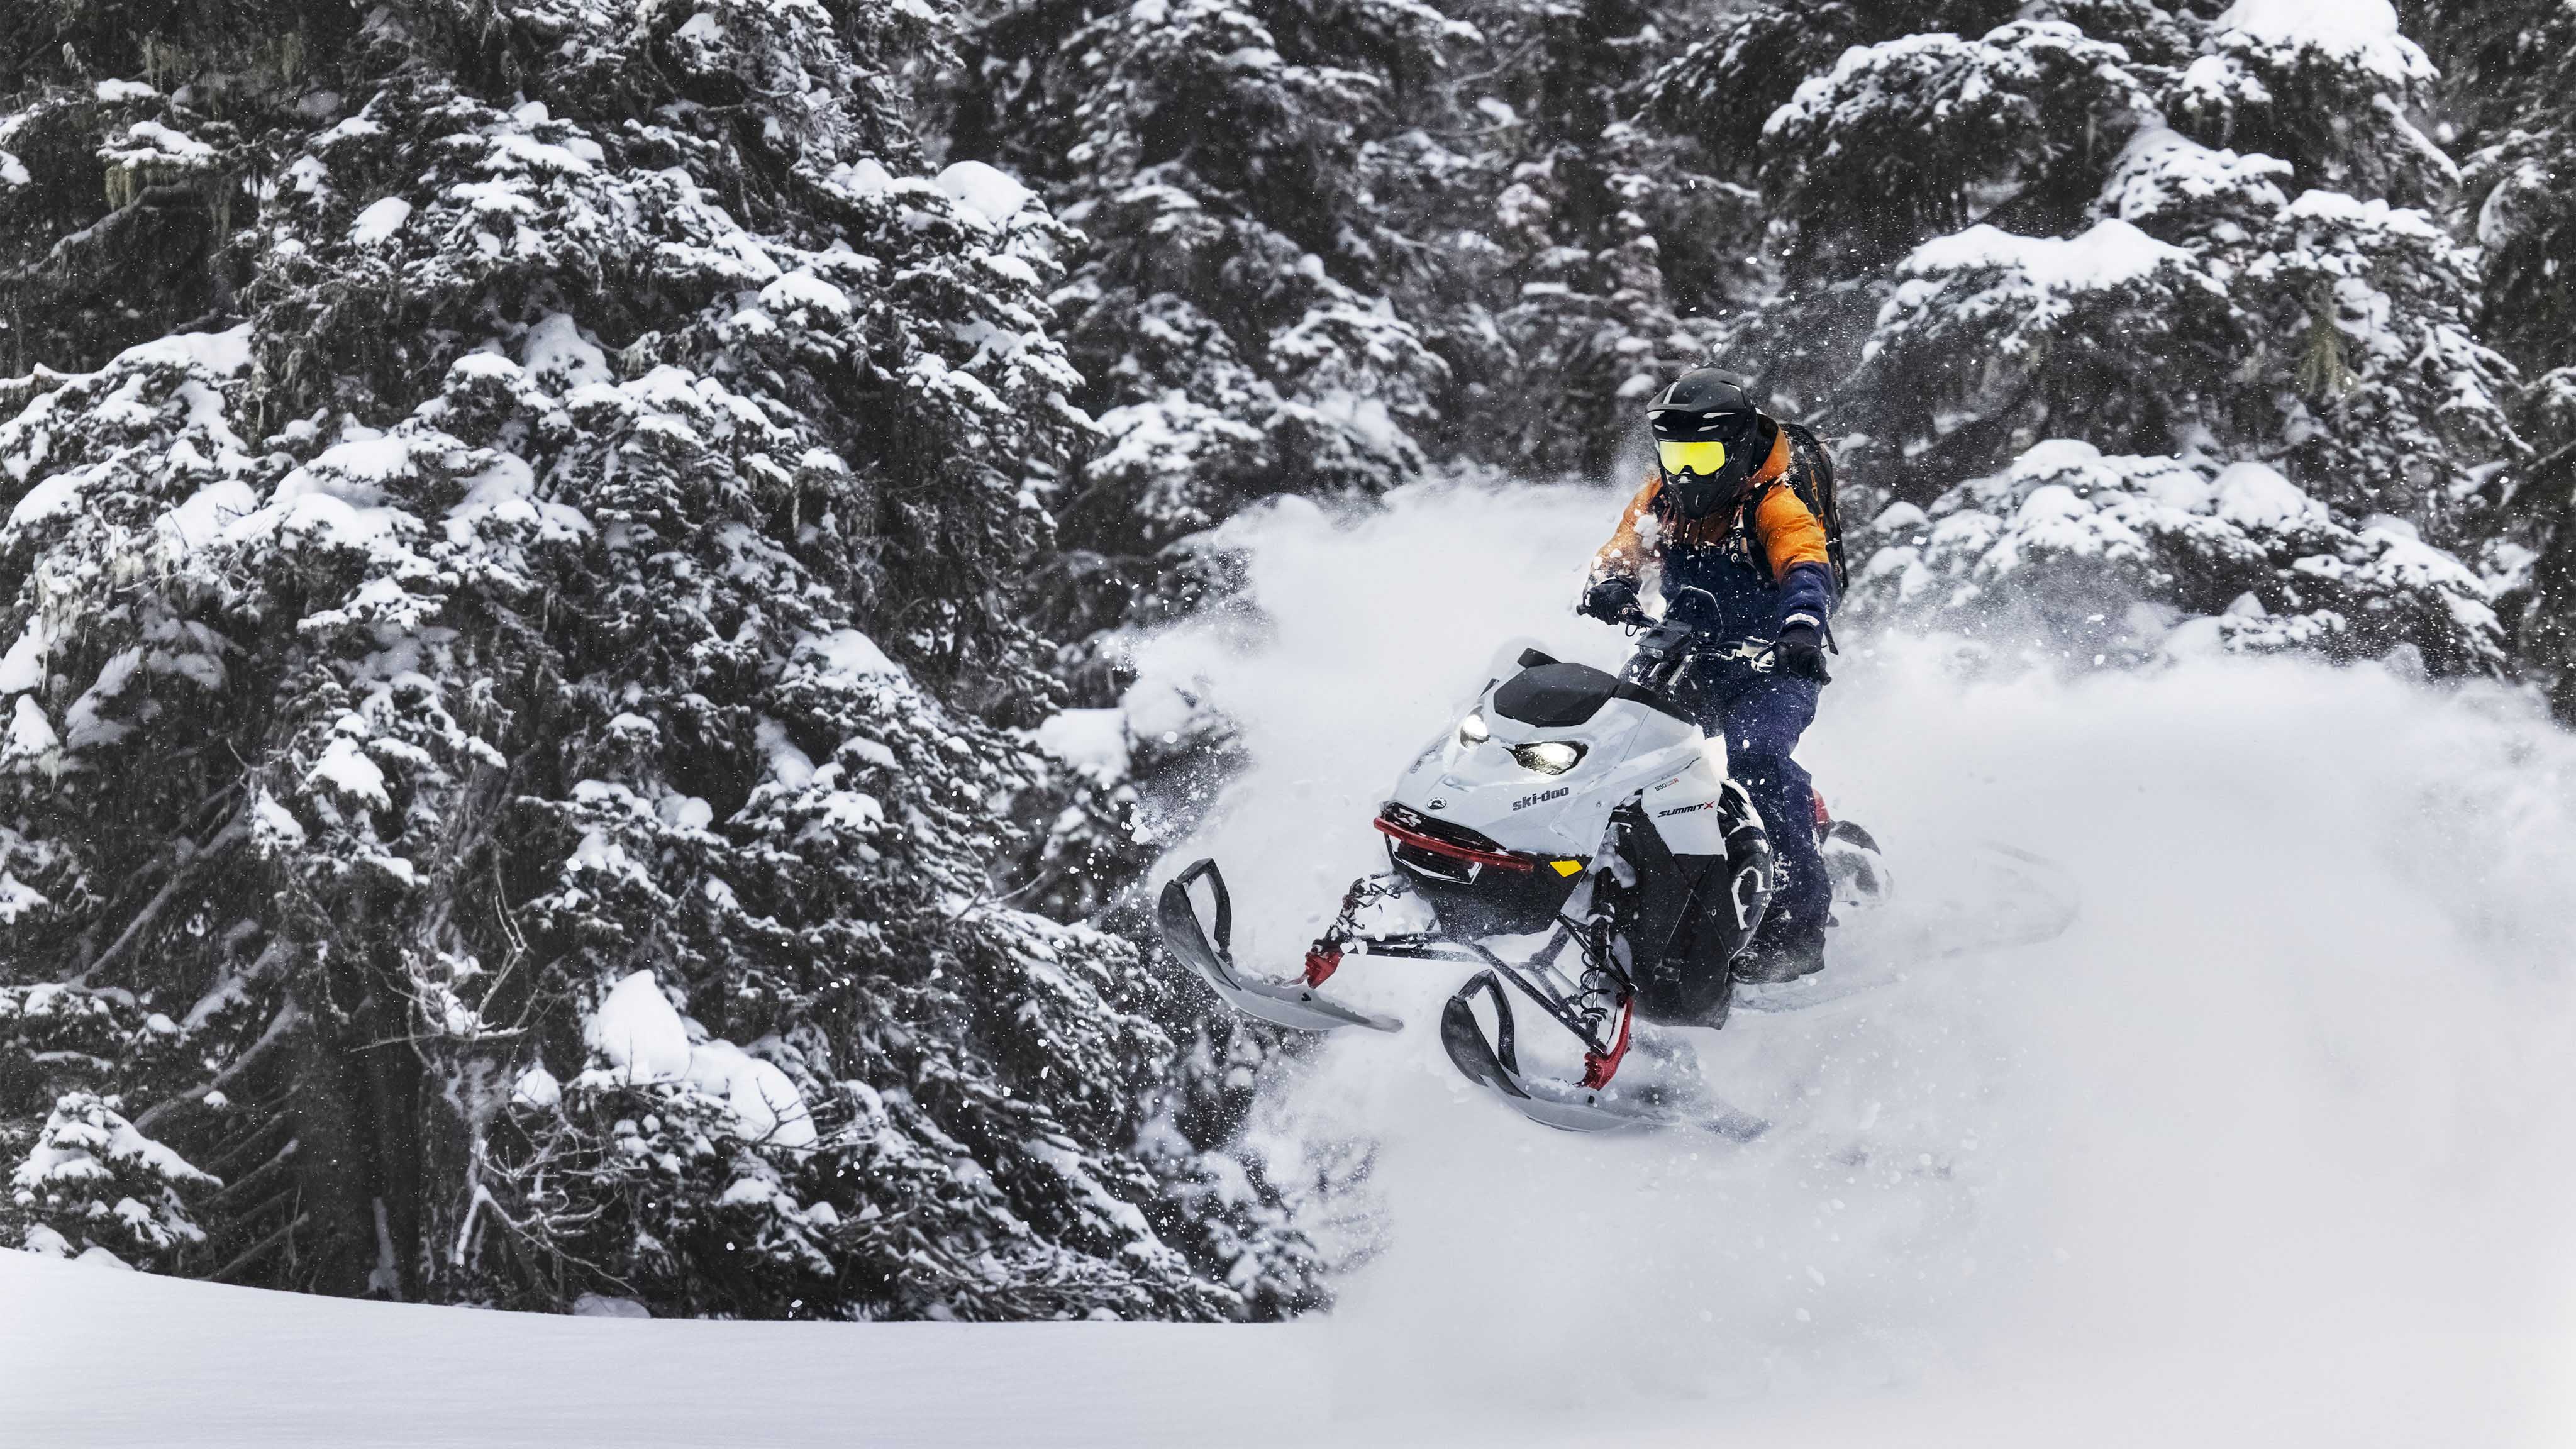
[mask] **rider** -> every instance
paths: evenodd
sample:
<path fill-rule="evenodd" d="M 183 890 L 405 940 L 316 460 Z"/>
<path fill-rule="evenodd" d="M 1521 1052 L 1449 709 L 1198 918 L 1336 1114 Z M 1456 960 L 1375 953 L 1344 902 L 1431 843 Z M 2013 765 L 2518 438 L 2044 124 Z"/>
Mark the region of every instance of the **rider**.
<path fill-rule="evenodd" d="M 1831 890 L 1811 826 L 1814 808 L 1811 778 L 1790 755 L 1814 715 L 1821 687 L 1830 680 L 1823 653 L 1834 588 L 1826 528 L 1789 483 L 1791 470 L 1810 467 L 1781 425 L 1756 407 L 1749 378 L 1706 366 L 1684 374 L 1648 406 L 1659 465 L 1627 507 L 1613 536 L 1596 556 L 1579 612 L 1612 623 L 1644 623 L 1638 584 L 1643 566 L 1659 562 L 1668 615 L 1684 589 L 1705 590 L 1709 600 L 1691 599 L 1699 630 L 1722 644 L 1770 641 L 1772 668 L 1717 682 L 1698 710 L 1702 730 L 1725 737 L 1731 770 L 1768 824 L 1783 877 L 1751 948 L 1735 967 L 1739 980 L 1789 980 L 1820 969 Z"/>

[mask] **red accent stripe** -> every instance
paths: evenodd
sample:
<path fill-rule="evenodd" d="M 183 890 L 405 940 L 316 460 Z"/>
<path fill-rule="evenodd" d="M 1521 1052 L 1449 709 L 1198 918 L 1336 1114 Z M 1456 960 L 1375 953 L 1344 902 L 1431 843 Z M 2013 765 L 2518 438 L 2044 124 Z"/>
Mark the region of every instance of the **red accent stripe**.
<path fill-rule="evenodd" d="M 1814 822 L 1819 829 L 1829 826 L 1833 821 L 1820 790 L 1812 790 Z"/>
<path fill-rule="evenodd" d="M 1439 855 L 1527 873 L 1535 868 L 1531 861 L 1513 855 L 1462 846 L 1402 827 L 1381 816 L 1372 821 L 1376 829 L 1403 842 Z"/>

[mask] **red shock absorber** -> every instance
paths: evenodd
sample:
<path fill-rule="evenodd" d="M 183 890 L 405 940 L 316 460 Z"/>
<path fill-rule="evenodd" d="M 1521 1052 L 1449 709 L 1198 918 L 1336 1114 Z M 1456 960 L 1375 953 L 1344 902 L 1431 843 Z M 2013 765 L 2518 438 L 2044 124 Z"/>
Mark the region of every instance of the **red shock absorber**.
<path fill-rule="evenodd" d="M 1361 902 L 1368 881 L 1364 878 L 1354 881 L 1342 900 L 1339 914 L 1324 934 L 1314 941 L 1306 954 L 1303 975 L 1304 984 L 1311 989 L 1322 986 L 1337 970 L 1344 956 L 1343 943 L 1349 936 L 1351 918 Z"/>
<path fill-rule="evenodd" d="M 1633 994 L 1621 1002 L 1617 1032 L 1607 1053 L 1587 1051 L 1585 1055 L 1584 1074 L 1579 1086 L 1584 1090 L 1596 1091 L 1606 1087 L 1618 1069 L 1630 1044 L 1633 1013 Z"/>

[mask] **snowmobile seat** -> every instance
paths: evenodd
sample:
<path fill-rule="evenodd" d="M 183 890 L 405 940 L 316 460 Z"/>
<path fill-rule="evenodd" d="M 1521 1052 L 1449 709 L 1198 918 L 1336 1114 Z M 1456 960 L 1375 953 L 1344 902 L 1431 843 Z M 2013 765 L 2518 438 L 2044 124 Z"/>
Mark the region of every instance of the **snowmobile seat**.
<path fill-rule="evenodd" d="M 1495 691 L 1494 709 L 1509 719 L 1540 728 L 1565 728 L 1587 724 L 1607 701 L 1615 698 L 1635 701 L 1687 720 L 1689 716 L 1658 694 L 1588 665 L 1547 661 L 1524 669 Z"/>

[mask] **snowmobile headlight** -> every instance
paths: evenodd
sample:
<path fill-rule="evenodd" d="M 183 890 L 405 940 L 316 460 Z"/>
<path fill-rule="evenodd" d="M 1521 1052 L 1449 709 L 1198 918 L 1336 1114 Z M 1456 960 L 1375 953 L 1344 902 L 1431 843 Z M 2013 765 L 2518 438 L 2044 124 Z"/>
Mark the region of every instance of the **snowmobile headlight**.
<path fill-rule="evenodd" d="M 1461 723 L 1457 732 L 1458 743 L 1470 747 L 1483 743 L 1490 738 L 1490 731 L 1480 712 L 1471 712 Z"/>
<path fill-rule="evenodd" d="M 1562 775 L 1579 763 L 1585 751 L 1583 745 L 1565 741 L 1547 741 L 1511 747 L 1513 756 L 1524 767 L 1538 773 L 1551 776 Z"/>

